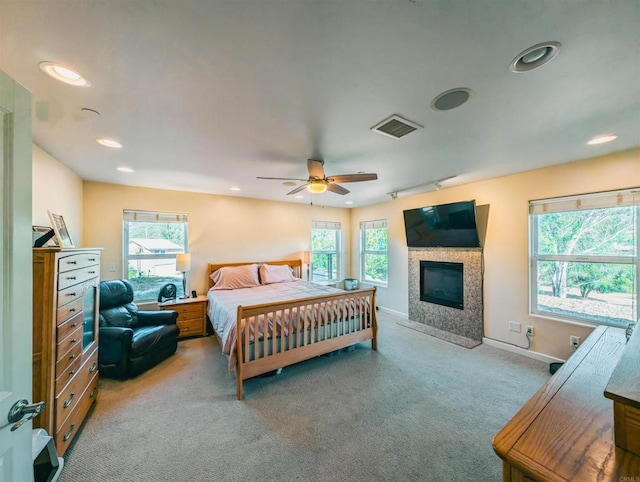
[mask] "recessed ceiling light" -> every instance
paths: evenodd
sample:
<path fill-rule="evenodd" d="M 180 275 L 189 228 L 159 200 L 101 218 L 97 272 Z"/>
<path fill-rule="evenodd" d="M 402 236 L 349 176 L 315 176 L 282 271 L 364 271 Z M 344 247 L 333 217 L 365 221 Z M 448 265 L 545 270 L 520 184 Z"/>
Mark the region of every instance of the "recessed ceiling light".
<path fill-rule="evenodd" d="M 75 86 L 87 87 L 92 84 L 82 74 L 75 70 L 52 62 L 42 62 L 38 65 L 42 71 L 56 80 Z"/>
<path fill-rule="evenodd" d="M 510 71 L 517 73 L 527 72 L 545 64 L 552 60 L 558 53 L 561 45 L 559 42 L 551 41 L 537 44 L 527 49 L 514 58 L 510 65 Z"/>
<path fill-rule="evenodd" d="M 303 199 L 305 197 L 302 195 L 296 195 L 295 198 L 299 199 Z"/>
<path fill-rule="evenodd" d="M 121 172 L 129 173 L 133 173 L 135 171 L 131 168 L 122 166 L 120 167 L 118 167 L 115 169 Z"/>
<path fill-rule="evenodd" d="M 100 144 L 107 147 L 114 148 L 122 148 L 123 146 L 121 143 L 113 139 L 107 138 L 97 138 L 96 141 Z"/>
<path fill-rule="evenodd" d="M 353 204 L 353 201 L 346 201 L 345 204 L 349 205 Z"/>
<path fill-rule="evenodd" d="M 606 143 L 613 141 L 618 138 L 618 135 L 614 134 L 605 134 L 603 135 L 597 136 L 593 138 L 586 143 L 589 145 L 596 145 Z"/>
<path fill-rule="evenodd" d="M 235 191 L 240 191 L 242 190 L 238 187 L 231 187 L 230 190 Z"/>

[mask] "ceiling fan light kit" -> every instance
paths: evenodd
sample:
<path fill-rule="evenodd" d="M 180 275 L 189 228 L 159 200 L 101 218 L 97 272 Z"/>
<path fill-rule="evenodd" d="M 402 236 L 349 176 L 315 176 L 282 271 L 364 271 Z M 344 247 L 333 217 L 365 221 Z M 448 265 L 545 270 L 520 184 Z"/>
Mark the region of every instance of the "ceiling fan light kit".
<path fill-rule="evenodd" d="M 309 176 L 308 179 L 262 177 L 258 176 L 257 179 L 292 181 L 296 180 L 306 182 L 286 194 L 291 195 L 296 194 L 306 188 L 311 194 L 321 194 L 328 190 L 336 194 L 344 195 L 349 193 L 350 191 L 341 186 L 339 183 L 377 180 L 377 174 L 360 172 L 355 174 L 348 174 L 332 176 L 326 176 L 323 169 L 324 161 L 319 160 L 307 159 L 307 167 Z M 289 185 L 286 181 L 284 184 Z"/>

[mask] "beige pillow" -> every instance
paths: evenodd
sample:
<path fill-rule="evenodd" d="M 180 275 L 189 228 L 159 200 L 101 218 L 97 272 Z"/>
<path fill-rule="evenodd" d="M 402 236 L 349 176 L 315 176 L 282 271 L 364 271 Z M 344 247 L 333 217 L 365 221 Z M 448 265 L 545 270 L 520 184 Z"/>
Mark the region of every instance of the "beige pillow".
<path fill-rule="evenodd" d="M 298 279 L 294 277 L 292 268 L 287 265 L 274 265 L 264 264 L 259 267 L 260 280 L 262 284 L 268 284 L 284 282 L 297 280 Z"/>
<path fill-rule="evenodd" d="M 233 267 L 222 267 L 210 275 L 210 277 L 214 283 L 213 290 L 226 290 L 259 286 L 258 269 L 258 264 L 251 264 L 249 265 L 245 265 Z"/>

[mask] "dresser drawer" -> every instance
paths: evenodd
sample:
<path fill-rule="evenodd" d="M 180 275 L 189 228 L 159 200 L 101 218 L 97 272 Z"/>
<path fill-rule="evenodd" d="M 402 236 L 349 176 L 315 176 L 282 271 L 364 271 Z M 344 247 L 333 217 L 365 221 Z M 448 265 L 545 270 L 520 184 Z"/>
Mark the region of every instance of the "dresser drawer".
<path fill-rule="evenodd" d="M 92 266 L 58 274 L 58 289 L 62 290 L 99 276 L 99 266 Z"/>
<path fill-rule="evenodd" d="M 72 380 L 73 376 L 77 374 L 80 368 L 82 361 L 80 356 L 76 356 L 76 358 L 72 359 L 70 363 L 67 367 L 61 367 L 60 373 L 56 372 L 55 395 L 58 396 L 68 383 Z"/>
<path fill-rule="evenodd" d="M 56 364 L 56 379 L 62 375 L 64 371 L 68 369 L 68 367 L 76 361 L 82 359 L 82 348 L 81 344 L 76 344 L 72 349 L 72 350 L 57 359 Z"/>
<path fill-rule="evenodd" d="M 63 290 L 59 290 L 57 298 L 57 307 L 59 308 L 64 306 L 77 300 L 82 298 L 83 293 L 82 286 L 73 286 Z"/>
<path fill-rule="evenodd" d="M 199 303 L 193 303 L 195 304 L 176 305 L 169 308 L 174 311 L 178 312 L 179 319 L 190 319 L 195 318 L 202 317 L 203 305 Z"/>
<path fill-rule="evenodd" d="M 58 272 L 62 273 L 73 270 L 99 264 L 100 257 L 98 253 L 81 253 L 79 254 L 71 254 L 67 256 L 60 257 L 58 260 Z"/>
<path fill-rule="evenodd" d="M 61 424 L 57 424 L 57 429 L 55 435 L 55 442 L 58 455 L 60 456 L 64 454 L 68 446 L 76 435 L 78 430 L 91 406 L 97 398 L 98 392 L 98 378 L 97 372 L 85 390 L 80 396 L 77 404 L 65 421 Z"/>
<path fill-rule="evenodd" d="M 57 426 L 68 417 L 78 403 L 83 393 L 93 376 L 97 374 L 98 353 L 96 349 L 90 358 L 83 364 L 78 372 L 74 375 L 72 379 L 65 387 L 56 398 L 55 402 L 56 406 L 55 415 Z"/>
<path fill-rule="evenodd" d="M 83 301 L 81 298 L 77 298 L 77 299 L 57 309 L 56 317 L 56 321 L 57 325 L 59 325 L 69 319 L 69 318 L 82 311 L 83 305 Z"/>
<path fill-rule="evenodd" d="M 80 309 L 75 315 L 64 322 L 58 325 L 56 329 L 56 340 L 63 340 L 71 334 L 72 332 L 83 324 L 83 314 Z"/>
<path fill-rule="evenodd" d="M 70 350 L 76 346 L 82 346 L 82 323 L 79 323 L 79 326 L 69 333 L 67 337 L 57 343 L 56 350 L 56 361 L 58 361 L 66 355 Z"/>
<path fill-rule="evenodd" d="M 203 321 L 201 317 L 197 319 L 187 320 L 180 320 L 176 323 L 180 331 L 179 334 L 180 337 L 185 336 L 189 336 L 197 334 L 202 336 L 203 332 Z"/>

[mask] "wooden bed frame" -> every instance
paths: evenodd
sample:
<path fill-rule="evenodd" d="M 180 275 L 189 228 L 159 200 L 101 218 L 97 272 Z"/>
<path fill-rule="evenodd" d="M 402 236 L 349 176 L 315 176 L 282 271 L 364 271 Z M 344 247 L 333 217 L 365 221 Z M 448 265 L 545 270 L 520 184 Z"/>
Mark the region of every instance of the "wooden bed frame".
<path fill-rule="evenodd" d="M 237 340 L 235 349 L 236 357 L 237 397 L 240 401 L 243 397 L 243 381 L 250 378 L 370 339 L 373 351 L 377 349 L 377 327 L 374 288 L 269 303 L 238 307 L 236 323 Z M 281 323 L 274 336 L 265 336 L 254 341 L 250 339 L 250 330 L 243 330 L 245 323 L 253 324 L 254 333 L 258 333 L 258 318 L 268 319 L 285 318 L 283 314 L 288 314 L 287 326 Z M 293 270 L 295 275 L 299 277 L 302 270 L 302 260 L 288 260 L 261 262 L 273 265 L 289 265 Z M 251 262 L 240 263 L 208 264 L 208 275 L 222 267 L 252 264 Z M 321 314 L 325 321 L 320 321 L 313 315 L 314 311 Z M 210 286 L 214 285 L 209 275 Z M 289 335 L 285 334 L 286 327 Z"/>

